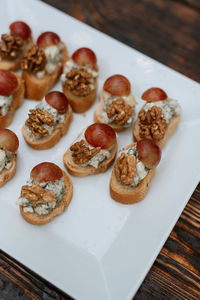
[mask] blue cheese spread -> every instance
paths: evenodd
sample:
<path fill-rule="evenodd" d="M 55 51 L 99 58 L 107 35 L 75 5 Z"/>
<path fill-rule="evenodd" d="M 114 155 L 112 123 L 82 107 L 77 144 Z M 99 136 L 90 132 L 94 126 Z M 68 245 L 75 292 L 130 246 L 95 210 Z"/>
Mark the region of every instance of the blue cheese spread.
<path fill-rule="evenodd" d="M 107 111 L 106 111 L 108 106 L 114 101 L 120 98 L 120 99 L 122 98 L 127 106 L 127 104 L 129 105 L 133 108 L 133 112 L 131 117 L 129 118 L 127 122 L 122 125 L 125 127 L 129 127 L 131 124 L 135 115 L 135 108 L 136 102 L 134 97 L 130 94 L 127 96 L 115 96 L 105 91 L 102 92 L 102 96 L 104 103 L 104 105 L 101 114 L 101 118 L 103 122 L 108 124 L 111 123 L 112 123 L 116 116 L 116 113 L 112 118 L 108 118 Z"/>
<path fill-rule="evenodd" d="M 1 148 L 0 149 L 0 173 L 3 172 L 4 169 L 9 170 L 11 168 L 12 164 L 13 153 L 8 151 L 8 150 Z"/>
<path fill-rule="evenodd" d="M 168 125 L 171 119 L 174 115 L 178 115 L 181 113 L 181 109 L 180 106 L 176 100 L 167 98 L 169 99 L 161 101 L 156 102 L 152 102 L 146 103 L 144 107 L 145 113 L 149 110 L 154 106 L 160 107 L 162 110 L 163 116 L 166 121 L 166 122 Z"/>
<path fill-rule="evenodd" d="M 27 185 L 39 184 L 45 191 L 52 191 L 54 194 L 56 199 L 57 200 L 52 202 L 38 203 L 36 205 L 32 205 L 31 201 L 23 197 L 19 197 L 19 198 L 16 203 L 17 205 L 22 206 L 23 206 L 23 210 L 24 212 L 35 213 L 38 215 L 45 215 L 51 212 L 59 203 L 63 197 L 66 191 L 66 188 L 64 182 L 64 176 L 60 179 L 55 181 L 49 182 L 42 182 L 40 183 L 36 182 L 31 178 L 27 181 Z"/>
<path fill-rule="evenodd" d="M 13 97 L 12 95 L 8 96 L 6 96 L 0 95 L 0 114 L 1 116 L 5 116 L 7 114 L 12 103 Z"/>
<path fill-rule="evenodd" d="M 98 168 L 99 164 L 104 161 L 104 160 L 109 158 L 111 155 L 110 151 L 103 149 L 101 149 L 100 152 L 99 152 L 94 156 L 87 162 L 87 163 L 80 165 L 84 167 L 89 166 L 93 166 L 94 168 Z M 86 145 L 89 149 L 93 149 L 96 147 L 91 146 L 87 141 L 85 138 L 85 131 L 84 129 L 74 142 L 73 144 L 77 143 L 75 142 L 79 142 L 83 139 Z"/>
<path fill-rule="evenodd" d="M 149 169 L 144 166 L 144 165 L 139 159 L 137 151 L 136 145 L 126 150 L 124 150 L 122 149 L 119 154 L 119 158 L 122 153 L 125 153 L 126 156 L 130 155 L 134 155 L 136 158 L 137 163 L 136 164 L 136 171 L 133 180 L 130 184 L 132 187 L 136 187 L 147 175 L 149 173 Z"/>
<path fill-rule="evenodd" d="M 58 66 L 60 63 L 61 65 L 61 60 L 63 59 L 63 55 L 62 52 L 64 47 L 63 43 L 59 43 L 56 45 L 54 45 L 44 48 L 45 55 L 46 55 L 47 62 L 45 66 L 44 70 L 37 72 L 36 75 L 37 78 L 43 78 L 46 74 L 50 74 L 54 72 Z"/>

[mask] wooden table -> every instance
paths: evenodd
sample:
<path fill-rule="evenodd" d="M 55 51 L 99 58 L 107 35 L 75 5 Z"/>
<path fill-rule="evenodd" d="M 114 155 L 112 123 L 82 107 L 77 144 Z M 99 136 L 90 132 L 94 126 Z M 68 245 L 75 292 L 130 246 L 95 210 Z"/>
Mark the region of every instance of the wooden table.
<path fill-rule="evenodd" d="M 44 0 L 46 2 L 80 20 L 150 56 L 193 79 L 200 82 L 200 0 L 194 0 L 103 0 L 99 1 L 85 0 Z M 137 293 L 134 299 L 150 300 L 175 299 L 200 299 L 200 183 L 193 194 L 160 253 Z M 0 299 L 72 299 L 65 294 L 0 250 Z"/>

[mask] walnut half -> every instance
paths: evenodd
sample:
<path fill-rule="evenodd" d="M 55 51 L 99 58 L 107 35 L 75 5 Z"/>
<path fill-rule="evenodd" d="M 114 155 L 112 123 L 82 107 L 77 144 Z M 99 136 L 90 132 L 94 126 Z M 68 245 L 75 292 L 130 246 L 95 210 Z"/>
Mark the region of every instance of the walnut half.
<path fill-rule="evenodd" d="M 123 98 L 121 98 L 114 101 L 108 106 L 106 110 L 108 118 L 112 118 L 114 115 L 115 117 L 113 121 L 113 122 L 117 124 L 122 125 L 127 122 L 132 115 L 133 110 L 131 106 L 129 104 L 125 104 L 125 102 Z"/>
<path fill-rule="evenodd" d="M 34 46 L 26 51 L 22 60 L 21 65 L 22 70 L 31 71 L 29 72 L 37 73 L 38 71 L 42 71 L 45 67 L 47 59 L 43 49 L 39 48 L 38 46 L 34 45 Z"/>
<path fill-rule="evenodd" d="M 127 185 L 133 182 L 134 177 L 136 172 L 136 162 L 137 164 L 136 158 L 134 155 L 130 155 L 126 156 L 123 152 L 117 160 L 114 167 L 114 171 L 117 178 L 121 183 L 123 185 Z"/>
<path fill-rule="evenodd" d="M 35 184 L 31 186 L 27 185 L 22 186 L 21 193 L 21 197 L 25 198 L 30 201 L 32 205 L 37 205 L 35 204 L 39 203 L 56 202 L 55 194 L 51 191 L 45 191 L 39 184 Z"/>
<path fill-rule="evenodd" d="M 46 124 L 51 127 L 54 125 L 54 119 L 53 115 L 46 111 L 43 111 L 39 109 L 31 109 L 30 112 L 29 117 L 26 121 L 26 125 L 31 131 L 35 136 L 47 136 L 49 133 L 47 129 L 42 126 L 44 124 Z"/>
<path fill-rule="evenodd" d="M 4 59 L 16 59 L 17 55 L 18 57 L 19 52 L 21 52 L 24 45 L 24 42 L 22 38 L 14 33 L 9 33 L 11 34 L 3 34 L 1 35 L 0 48 L 0 57 L 2 57 Z"/>
<path fill-rule="evenodd" d="M 72 152 L 72 156 L 75 163 L 79 165 L 87 163 L 88 161 L 98 153 L 100 152 L 101 148 L 99 147 L 97 147 L 93 149 L 89 149 L 86 145 L 85 141 L 83 140 L 80 141 L 75 143 L 70 147 L 70 149 Z"/>
<path fill-rule="evenodd" d="M 141 138 L 144 138 L 158 140 L 162 139 L 164 137 L 167 125 L 163 115 L 162 110 L 160 107 L 154 106 L 150 109 L 146 113 L 144 109 L 141 110 L 138 116 L 140 123 L 139 134 Z"/>
<path fill-rule="evenodd" d="M 84 96 L 88 95 L 91 91 L 92 90 L 90 85 L 91 85 L 90 79 L 92 79 L 93 78 L 91 73 L 90 73 L 86 70 L 82 68 L 78 69 L 79 68 L 72 68 L 71 71 L 66 74 L 66 79 L 67 79 L 64 84 L 68 90 L 69 89 L 74 95 L 79 96 Z"/>

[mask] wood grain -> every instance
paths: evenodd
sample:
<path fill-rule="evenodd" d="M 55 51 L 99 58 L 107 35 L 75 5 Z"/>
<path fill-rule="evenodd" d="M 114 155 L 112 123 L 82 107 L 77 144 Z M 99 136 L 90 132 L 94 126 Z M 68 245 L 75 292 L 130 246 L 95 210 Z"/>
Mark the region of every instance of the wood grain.
<path fill-rule="evenodd" d="M 46 0 L 44 1 L 82 21 L 110 35 L 195 80 L 200 82 L 200 0 L 195 0 L 114 0 L 103 0 L 99 1 L 85 0 Z M 134 298 L 140 300 L 200 299 L 200 183 L 196 189 L 151 269 Z M 6 254 L 0 251 L 0 299 L 72 299 L 65 294 Z"/>
<path fill-rule="evenodd" d="M 161 62 L 178 71 L 195 80 L 200 81 L 200 57 L 199 53 L 200 45 L 200 10 L 199 12 L 200 1 L 189 0 L 185 1 L 145 0 L 127 0 L 123 1 L 119 0 L 112 1 L 104 0 L 98 1 L 84 0 L 66 1 L 46 0 L 46 2 L 58 8 L 80 20 L 117 39 L 127 44 Z"/>
<path fill-rule="evenodd" d="M 200 299 L 200 183 L 196 189 L 173 230 L 161 251 L 149 273 L 135 296 L 135 300 L 146 299 Z"/>
<path fill-rule="evenodd" d="M 37 275 L 26 267 L 15 260 L 8 255 L 4 252 L 0 250 L 0 299 L 12 300 L 17 299 L 29 300 L 32 299 L 36 300 L 37 299 L 57 299 L 64 300 L 73 299 L 64 293 Z"/>

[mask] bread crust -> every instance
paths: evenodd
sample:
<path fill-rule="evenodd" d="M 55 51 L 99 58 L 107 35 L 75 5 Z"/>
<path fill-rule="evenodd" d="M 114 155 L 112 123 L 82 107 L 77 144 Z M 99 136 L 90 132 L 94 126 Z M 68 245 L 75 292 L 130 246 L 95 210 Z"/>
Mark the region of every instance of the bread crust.
<path fill-rule="evenodd" d="M 73 193 L 73 185 L 70 178 L 67 175 L 63 170 L 64 181 L 67 188 L 67 191 L 63 197 L 58 206 L 55 207 L 49 214 L 40 216 L 35 213 L 26 212 L 26 214 L 23 210 L 23 208 L 24 207 L 20 206 L 20 212 L 23 218 L 29 223 L 35 225 L 43 225 L 48 223 L 53 220 L 54 217 L 58 216 L 64 212 L 64 211 L 69 205 L 71 201 Z"/>
<path fill-rule="evenodd" d="M 97 81 L 95 78 L 94 83 L 95 88 L 92 92 L 85 96 L 76 96 L 72 94 L 70 90 L 69 90 L 63 85 L 62 84 L 63 92 L 69 101 L 71 106 L 72 106 L 73 111 L 77 113 L 83 113 L 89 109 L 95 101 L 97 89 Z"/>
<path fill-rule="evenodd" d="M 36 76 L 29 72 L 24 70 L 22 72 L 22 78 L 23 78 L 25 82 L 26 94 L 26 98 L 29 99 L 37 100 L 41 100 L 56 83 L 58 81 L 60 74 L 61 76 L 63 66 L 68 56 L 68 54 L 66 46 L 63 43 L 64 47 L 63 52 L 63 57 L 62 64 L 61 64 L 57 67 L 55 71 L 50 74 L 46 75 L 42 78 L 37 78 Z"/>
<path fill-rule="evenodd" d="M 65 152 L 63 158 L 63 162 L 65 166 L 69 173 L 73 176 L 79 177 L 83 177 L 96 174 L 103 173 L 111 166 L 115 158 L 117 151 L 117 143 L 116 141 L 112 147 L 110 159 L 106 159 L 101 163 L 100 164 L 98 168 L 94 168 L 93 166 L 85 166 L 87 167 L 80 166 L 74 163 L 72 155 L 70 148 Z"/>
<path fill-rule="evenodd" d="M 123 204 L 133 204 L 140 201 L 144 198 L 148 191 L 149 187 L 149 185 L 152 179 L 156 172 L 156 168 L 151 169 L 144 179 L 135 187 L 132 187 L 128 185 L 122 185 L 118 180 L 115 175 L 115 172 L 113 167 L 111 178 L 110 181 L 110 194 L 112 198 L 112 199 Z M 124 148 L 127 149 L 134 146 L 137 143 L 134 143 L 128 146 Z"/>
<path fill-rule="evenodd" d="M 101 114 L 104 106 L 103 89 L 102 89 L 100 94 L 99 99 L 100 100 L 96 108 L 94 115 L 94 121 L 97 123 L 104 123 L 101 117 Z M 113 122 L 107 124 L 112 127 L 116 132 L 120 132 L 127 129 L 127 127 L 125 127 L 122 125 L 113 123 Z M 136 103 L 136 101 L 134 97 L 132 96 L 134 102 Z"/>
<path fill-rule="evenodd" d="M 24 50 L 21 54 L 22 55 L 18 56 L 15 60 L 8 60 L 4 59 L 0 61 L 0 69 L 3 70 L 15 71 L 20 69 L 20 66 L 22 58 L 26 50 L 27 51 L 31 46 L 32 48 L 33 42 L 33 41 L 32 37 L 30 37 Z"/>
<path fill-rule="evenodd" d="M 155 143 L 162 149 L 164 148 L 167 142 L 167 141 L 174 132 L 175 132 L 179 125 L 180 121 L 180 115 L 174 115 L 170 121 L 170 122 L 167 126 L 164 137 L 160 140 L 158 141 L 154 140 Z M 138 116 L 134 124 L 133 129 L 133 135 L 134 141 L 139 141 L 143 139 L 143 138 L 140 137 L 139 132 L 139 126 L 140 122 Z M 144 106 L 143 106 L 141 110 L 140 111 L 142 110 Z"/>
<path fill-rule="evenodd" d="M 11 168 L 7 170 L 8 169 L 4 169 L 0 175 L 0 187 L 1 187 L 7 182 L 14 177 L 14 176 L 16 172 L 16 164 L 17 154 L 13 154 L 12 164 Z"/>
<path fill-rule="evenodd" d="M 96 98 L 97 88 L 97 79 L 94 79 L 94 90 L 91 91 L 88 95 L 84 96 L 78 96 L 74 95 L 71 91 L 67 89 L 65 85 L 63 83 L 62 86 L 63 92 L 69 101 L 73 111 L 77 113 L 83 113 L 89 109 L 92 105 L 94 102 Z M 98 67 L 96 64 L 95 69 L 95 71 L 98 71 Z M 71 59 L 70 57 L 66 62 Z"/>
<path fill-rule="evenodd" d="M 18 83 L 18 87 L 14 93 L 12 103 L 9 109 L 7 114 L 5 116 L 1 116 L 0 114 L 0 129 L 8 127 L 12 121 L 15 112 L 22 104 L 24 100 L 24 92 L 25 94 L 24 82 L 22 78 L 16 74 L 17 73 L 11 72 L 16 76 Z"/>
<path fill-rule="evenodd" d="M 39 140 L 31 141 L 26 131 L 27 127 L 26 125 L 23 125 L 22 130 L 22 134 L 24 138 L 24 139 L 29 146 L 36 150 L 45 150 L 51 148 L 56 144 L 58 143 L 62 136 L 64 136 L 67 132 L 73 118 L 71 106 L 69 104 L 68 108 L 68 112 L 67 110 L 66 117 L 64 123 L 59 123 L 53 133 L 53 134 L 45 138 L 43 138 Z"/>

